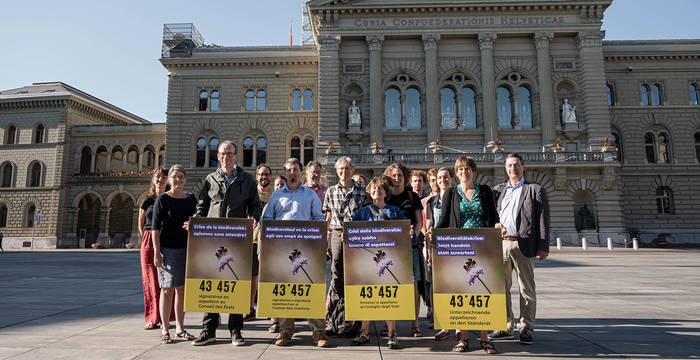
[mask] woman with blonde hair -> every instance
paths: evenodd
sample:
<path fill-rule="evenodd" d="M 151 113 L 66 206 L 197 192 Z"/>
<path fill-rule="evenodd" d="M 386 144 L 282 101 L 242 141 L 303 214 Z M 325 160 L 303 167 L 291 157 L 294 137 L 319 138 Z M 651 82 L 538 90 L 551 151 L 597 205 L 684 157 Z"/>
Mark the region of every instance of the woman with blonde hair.
<path fill-rule="evenodd" d="M 159 195 L 156 199 L 153 212 L 152 233 L 154 248 L 154 263 L 158 270 L 158 277 L 161 290 L 160 299 L 160 311 L 161 319 L 169 319 L 171 306 L 174 297 L 176 327 L 176 337 L 191 341 L 196 338 L 184 329 L 184 293 L 186 252 L 188 232 L 183 227 L 184 223 L 195 213 L 197 201 L 194 195 L 183 190 L 186 182 L 186 173 L 182 165 L 173 165 L 168 172 L 168 179 L 171 189 Z M 171 342 L 168 323 L 164 323 L 161 330 L 161 343 L 166 344 Z"/>

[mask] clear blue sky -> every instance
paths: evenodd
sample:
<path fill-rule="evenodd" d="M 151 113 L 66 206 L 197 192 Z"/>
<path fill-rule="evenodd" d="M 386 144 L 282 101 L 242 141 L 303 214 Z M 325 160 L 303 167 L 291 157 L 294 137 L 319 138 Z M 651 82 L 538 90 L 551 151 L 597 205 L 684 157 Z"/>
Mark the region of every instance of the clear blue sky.
<path fill-rule="evenodd" d="M 227 46 L 252 45 L 285 45 L 289 43 L 289 20 L 293 19 L 293 35 L 295 45 L 301 42 L 301 0 L 280 0 L 172 1 L 126 0 L 115 1 L 75 0 L 57 1 L 53 0 L 19 1 L 3 1 L 0 17 L 0 33 L 3 39 L 0 57 L 0 91 L 15 88 L 37 82 L 62 81 L 153 122 L 165 122 L 167 83 L 166 72 L 159 62 L 161 46 L 162 27 L 163 23 L 193 22 L 207 42 Z M 606 12 L 604 23 L 607 39 L 615 40 L 700 38 L 698 27 L 700 8 L 697 0 L 616 0 Z"/>

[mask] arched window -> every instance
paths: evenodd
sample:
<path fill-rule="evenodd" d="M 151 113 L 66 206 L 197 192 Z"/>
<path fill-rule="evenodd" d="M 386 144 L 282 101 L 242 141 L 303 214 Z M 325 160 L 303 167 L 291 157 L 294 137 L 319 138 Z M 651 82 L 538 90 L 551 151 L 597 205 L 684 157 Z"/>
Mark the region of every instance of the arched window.
<path fill-rule="evenodd" d="M 139 150 L 136 145 L 132 145 L 128 148 L 127 153 L 125 171 L 134 172 L 139 170 Z"/>
<path fill-rule="evenodd" d="M 700 102 L 700 91 L 697 84 L 693 83 L 692 82 L 689 86 L 690 104 L 693 105 L 698 105 Z"/>
<path fill-rule="evenodd" d="M 209 140 L 209 167 L 218 167 L 218 147 L 220 143 L 219 139 L 215 137 Z"/>
<path fill-rule="evenodd" d="M 40 162 L 34 162 L 30 165 L 28 175 L 28 182 L 27 186 L 30 187 L 37 187 L 41 186 L 42 167 Z"/>
<path fill-rule="evenodd" d="M 606 85 L 606 91 L 608 106 L 614 106 L 615 102 L 615 94 L 613 86 L 611 84 L 607 84 L 609 85 Z"/>
<path fill-rule="evenodd" d="M 158 159 L 157 166 L 162 167 L 166 166 L 165 165 L 165 161 L 164 163 L 165 157 L 165 145 L 161 145 L 158 151 Z"/>
<path fill-rule="evenodd" d="M 385 91 L 385 125 L 387 129 L 401 129 L 401 107 L 400 92 L 395 88 L 390 88 Z"/>
<path fill-rule="evenodd" d="M 309 162 L 314 160 L 314 146 L 315 142 L 312 136 L 308 135 L 304 136 L 296 135 L 290 139 L 290 157 L 299 159 L 302 164 L 305 164 Z"/>
<path fill-rule="evenodd" d="M 256 95 L 256 110 L 259 111 L 264 111 L 266 108 L 266 91 L 264 90 L 258 90 L 257 94 Z"/>
<path fill-rule="evenodd" d="M 476 94 L 474 90 L 470 87 L 463 87 L 461 91 L 461 104 L 463 120 L 463 128 L 477 128 L 477 115 L 476 98 Z"/>
<path fill-rule="evenodd" d="M 258 136 L 252 135 L 246 137 L 243 141 L 243 167 L 253 167 L 266 162 L 267 148 L 267 142 L 265 136 Z"/>
<path fill-rule="evenodd" d="M 209 93 L 205 90 L 201 90 L 199 96 L 199 100 L 198 107 L 199 111 L 206 111 L 208 107 Z"/>
<path fill-rule="evenodd" d="M 17 129 L 14 125 L 10 125 L 8 128 L 7 133 L 7 138 L 6 143 L 9 144 L 16 144 L 17 142 Z"/>
<path fill-rule="evenodd" d="M 301 96 L 302 94 L 300 89 L 294 89 L 292 92 L 292 110 L 301 110 L 301 104 L 302 100 Z"/>
<path fill-rule="evenodd" d="M 500 128 L 513 128 L 512 121 L 513 123 L 512 108 L 511 91 L 506 87 L 502 86 L 497 88 L 497 104 L 498 122 Z"/>
<path fill-rule="evenodd" d="M 111 153 L 110 166 L 110 171 L 113 172 L 118 172 L 122 171 L 123 167 L 123 160 L 124 154 L 122 149 L 121 146 L 114 146 Z"/>
<path fill-rule="evenodd" d="M 254 151 L 254 141 L 252 137 L 246 137 L 243 141 L 243 166 L 246 167 L 251 167 L 253 163 Z"/>
<path fill-rule="evenodd" d="M 220 95 L 218 90 L 212 90 L 211 94 L 210 103 L 210 110 L 213 111 L 218 111 L 219 107 Z"/>
<path fill-rule="evenodd" d="M 7 226 L 7 222 L 8 210 L 7 206 L 3 203 L 4 204 L 0 204 L 0 228 L 4 228 Z"/>
<path fill-rule="evenodd" d="M 657 84 L 653 84 L 655 85 L 652 85 L 652 99 L 653 105 L 658 106 L 662 104 L 662 89 L 661 85 Z"/>
<path fill-rule="evenodd" d="M 622 141 L 620 136 L 618 132 L 612 132 L 610 138 L 610 140 L 615 148 L 617 149 L 616 151 L 616 155 L 617 161 L 622 162 L 623 162 L 623 156 Z"/>
<path fill-rule="evenodd" d="M 671 162 L 670 142 L 670 138 L 666 132 L 660 132 L 656 134 L 648 131 L 644 136 L 645 155 L 647 163 L 660 163 L 662 164 Z"/>
<path fill-rule="evenodd" d="M 256 166 L 262 163 L 266 163 L 267 145 L 266 138 L 264 137 L 259 137 L 256 141 L 256 157 L 255 162 Z"/>
<path fill-rule="evenodd" d="M 699 163 L 700 163 L 700 132 L 696 132 L 694 135 L 695 146 L 696 158 Z"/>
<path fill-rule="evenodd" d="M 246 91 L 245 96 L 245 110 L 248 111 L 254 111 L 255 109 L 255 95 L 254 91 L 250 89 Z"/>
<path fill-rule="evenodd" d="M 312 110 L 313 108 L 313 94 L 312 90 L 309 89 L 305 89 L 307 90 L 304 90 L 304 107 L 303 105 L 304 110 Z"/>
<path fill-rule="evenodd" d="M 81 151 L 79 173 L 82 174 L 87 174 L 91 172 L 92 158 L 92 151 L 90 147 L 89 146 L 85 146 Z"/>
<path fill-rule="evenodd" d="M 457 107 L 454 90 L 448 87 L 444 87 L 440 92 L 441 98 L 441 107 L 442 129 L 457 129 Z"/>
<path fill-rule="evenodd" d="M 520 128 L 532 128 L 533 126 L 532 110 L 531 93 L 527 87 L 523 86 L 519 86 L 517 92 L 518 90 L 518 110 L 519 124 Z"/>
<path fill-rule="evenodd" d="M 108 171 L 107 166 L 107 162 L 108 154 L 107 150 L 105 146 L 99 146 L 96 152 L 95 159 L 95 172 L 98 173 L 103 173 Z"/>
<path fill-rule="evenodd" d="M 149 171 L 155 169 L 156 165 L 155 160 L 155 152 L 153 146 L 149 145 L 144 148 L 143 155 L 142 169 L 140 170 L 144 170 Z"/>
<path fill-rule="evenodd" d="M 44 143 L 45 129 L 45 128 L 43 124 L 38 124 L 35 128 L 34 139 L 34 143 L 41 144 L 39 143 Z"/>
<path fill-rule="evenodd" d="M 206 159 L 206 154 L 207 142 L 205 138 L 201 137 L 197 140 L 196 145 L 196 150 L 195 148 L 196 156 L 195 167 L 204 167 Z"/>
<path fill-rule="evenodd" d="M 5 162 L 0 168 L 0 187 L 5 188 L 9 188 L 13 186 L 14 169 L 13 164 L 9 162 Z"/>
<path fill-rule="evenodd" d="M 642 105 L 647 106 L 651 105 L 651 91 L 649 86 L 643 83 L 640 87 L 641 101 Z"/>
<path fill-rule="evenodd" d="M 406 90 L 406 113 L 407 129 L 420 129 L 422 124 L 422 117 L 421 106 L 420 93 L 418 89 L 414 88 L 410 88 Z"/>
<path fill-rule="evenodd" d="M 673 214 L 673 201 L 672 192 L 670 188 L 666 186 L 661 186 L 656 189 L 657 214 Z"/>
<path fill-rule="evenodd" d="M 28 207 L 26 211 L 25 222 L 25 227 L 34 227 L 34 223 L 36 208 L 33 204 Z"/>

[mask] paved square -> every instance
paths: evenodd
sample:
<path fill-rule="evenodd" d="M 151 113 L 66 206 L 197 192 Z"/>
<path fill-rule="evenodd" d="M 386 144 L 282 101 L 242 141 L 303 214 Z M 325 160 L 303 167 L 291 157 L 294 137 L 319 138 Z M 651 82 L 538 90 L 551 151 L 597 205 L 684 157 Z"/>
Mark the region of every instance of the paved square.
<path fill-rule="evenodd" d="M 472 333 L 469 352 L 462 354 L 449 353 L 454 341 L 435 342 L 425 320 L 421 322 L 424 338 L 409 338 L 410 322 L 400 322 L 399 329 L 401 350 L 389 351 L 383 338 L 377 341 L 377 329 L 372 328 L 372 345 L 349 347 L 350 339 L 330 337 L 331 347 L 327 349 L 314 349 L 309 328 L 303 323 L 297 325 L 301 330 L 286 349 L 273 346 L 274 336 L 266 331 L 271 321 L 261 320 L 246 323 L 243 334 L 246 338 L 246 346 L 233 348 L 224 327 L 219 328 L 217 343 L 203 347 L 194 347 L 183 341 L 159 345 L 159 330 L 143 331 L 143 300 L 138 252 L 93 250 L 89 251 L 10 252 L 0 255 L 0 359 L 232 359 L 425 359 L 440 355 L 455 356 L 485 357 Z M 540 358 L 557 359 L 629 358 L 642 359 L 700 359 L 700 250 L 670 250 L 588 249 L 554 250 L 547 260 L 537 263 L 538 315 L 534 344 L 526 347 L 514 341 L 498 341 L 495 346 L 502 353 L 488 358 L 530 359 Z M 201 313 L 190 313 L 186 315 L 185 327 L 195 334 L 200 330 Z"/>

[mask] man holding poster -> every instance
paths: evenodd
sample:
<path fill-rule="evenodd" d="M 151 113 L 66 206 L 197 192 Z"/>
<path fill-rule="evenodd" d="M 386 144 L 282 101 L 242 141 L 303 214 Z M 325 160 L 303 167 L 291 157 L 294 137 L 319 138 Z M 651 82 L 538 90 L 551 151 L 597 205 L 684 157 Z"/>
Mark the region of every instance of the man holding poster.
<path fill-rule="evenodd" d="M 263 214 L 263 220 L 326 220 L 321 210 L 321 201 L 314 191 L 301 184 L 302 166 L 297 158 L 289 158 L 283 166 L 288 183 L 280 190 L 273 192 Z M 326 244 L 324 244 L 318 249 L 300 250 L 296 248 L 288 255 L 293 267 L 292 274 L 307 277 L 310 283 L 315 283 L 305 268 L 317 265 L 325 275 L 325 264 L 321 259 L 325 260 Z M 267 270 L 277 270 L 269 268 L 276 266 L 267 256 L 269 243 L 265 243 L 272 231 L 263 222 L 263 235 L 261 241 L 261 263 L 267 265 L 260 274 L 259 305 L 259 314 L 266 305 L 267 295 L 266 283 L 270 281 L 266 280 Z M 324 313 L 323 305 L 325 301 L 325 278 L 315 282 L 323 282 L 323 289 L 320 299 L 320 318 L 309 318 L 308 322 L 313 331 L 313 339 L 318 347 L 328 347 L 328 340 L 325 334 L 325 322 L 322 318 Z M 286 346 L 294 333 L 295 318 L 280 318 L 280 335 L 275 344 L 279 346 Z M 298 287 L 293 282 L 290 290 L 285 287 L 277 287 L 272 290 L 275 295 L 281 297 L 292 291 L 300 297 L 307 297 L 311 286 Z M 317 230 L 318 234 L 309 234 L 323 238 L 326 227 L 324 222 L 322 228 Z M 271 235 L 283 237 L 285 229 L 274 229 L 279 231 Z M 313 228 L 309 227 L 297 226 L 303 232 L 302 236 Z M 290 300 L 290 306 L 294 306 L 295 302 Z M 314 253 L 313 259 L 309 251 Z M 316 242 L 306 241 L 311 244 Z M 282 228 L 280 225 L 274 228 Z M 317 260 L 315 255 L 319 255 Z M 311 271 L 312 276 L 315 271 Z"/>
<path fill-rule="evenodd" d="M 256 187 L 256 182 L 253 176 L 247 173 L 240 167 L 236 166 L 237 154 L 237 147 L 232 141 L 224 141 L 219 145 L 217 156 L 221 167 L 206 177 L 203 183 L 199 196 L 195 217 L 222 218 L 252 218 L 256 221 L 260 221 L 261 208 Z M 205 313 L 202 323 L 203 329 L 198 338 L 193 341 L 192 345 L 198 346 L 216 342 L 216 329 L 219 324 L 220 315 L 216 313 Z M 243 316 L 239 313 L 235 314 L 229 313 L 228 328 L 231 333 L 232 345 L 237 346 L 243 345 L 245 341 L 241 334 L 241 330 L 243 326 Z M 219 259 L 227 255 L 216 253 Z M 244 295 L 249 298 L 249 293 Z M 190 224 L 186 223 L 188 229 Z"/>

